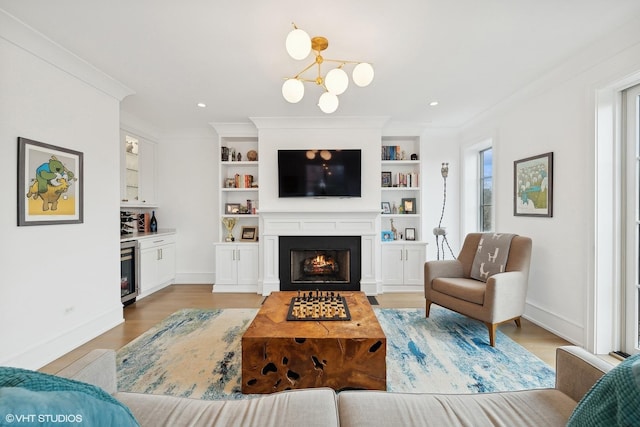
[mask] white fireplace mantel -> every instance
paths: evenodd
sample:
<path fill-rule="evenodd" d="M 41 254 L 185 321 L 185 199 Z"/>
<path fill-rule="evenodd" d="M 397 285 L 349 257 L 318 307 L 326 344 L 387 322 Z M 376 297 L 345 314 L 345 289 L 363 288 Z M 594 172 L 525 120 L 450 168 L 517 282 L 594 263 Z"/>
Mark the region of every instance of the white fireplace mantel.
<path fill-rule="evenodd" d="M 379 211 L 364 210 L 355 212 L 300 212 L 260 211 L 260 238 L 262 242 L 262 263 L 261 285 L 263 295 L 268 295 L 272 292 L 280 289 L 279 271 L 278 266 L 279 236 L 315 236 L 319 235 L 334 236 L 361 236 L 361 290 L 368 295 L 376 295 L 378 291 L 378 275 L 376 267 L 380 265 L 379 254 L 377 247 L 379 240 Z"/>

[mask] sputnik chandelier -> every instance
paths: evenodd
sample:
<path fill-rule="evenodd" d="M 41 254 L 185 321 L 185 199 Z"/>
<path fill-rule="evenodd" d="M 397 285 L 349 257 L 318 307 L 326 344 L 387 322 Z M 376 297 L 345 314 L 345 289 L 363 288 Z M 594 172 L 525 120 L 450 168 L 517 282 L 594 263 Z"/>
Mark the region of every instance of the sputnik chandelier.
<path fill-rule="evenodd" d="M 294 29 L 289 33 L 286 39 L 286 50 L 292 58 L 298 60 L 305 60 L 313 49 L 316 60 L 292 77 L 287 78 L 282 87 L 282 94 L 289 103 L 298 103 L 304 97 L 304 82 L 310 82 L 322 87 L 325 91 L 319 98 L 318 105 L 324 113 L 333 113 L 338 107 L 339 103 L 338 96 L 346 91 L 349 84 L 349 78 L 343 67 L 348 64 L 356 64 L 352 73 L 352 77 L 355 84 L 360 87 L 368 86 L 374 78 L 374 72 L 372 66 L 368 63 L 353 61 L 329 59 L 325 58 L 320 53 L 328 48 L 328 40 L 324 37 L 318 36 L 311 38 L 305 31 L 298 28 L 293 24 Z M 323 78 L 322 71 L 322 64 L 327 62 L 340 64 L 332 69 Z M 317 65 L 317 75 L 314 79 L 301 77 L 312 68 Z"/>

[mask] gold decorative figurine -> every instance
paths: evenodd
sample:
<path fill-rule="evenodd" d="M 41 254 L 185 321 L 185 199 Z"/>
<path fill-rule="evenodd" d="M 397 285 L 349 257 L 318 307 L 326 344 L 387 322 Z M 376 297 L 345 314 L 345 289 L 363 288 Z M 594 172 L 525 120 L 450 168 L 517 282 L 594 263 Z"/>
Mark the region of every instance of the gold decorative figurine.
<path fill-rule="evenodd" d="M 232 232 L 233 229 L 236 224 L 237 220 L 236 218 L 226 217 L 222 217 L 222 221 L 228 233 L 225 239 L 226 242 L 231 242 L 235 241 Z"/>

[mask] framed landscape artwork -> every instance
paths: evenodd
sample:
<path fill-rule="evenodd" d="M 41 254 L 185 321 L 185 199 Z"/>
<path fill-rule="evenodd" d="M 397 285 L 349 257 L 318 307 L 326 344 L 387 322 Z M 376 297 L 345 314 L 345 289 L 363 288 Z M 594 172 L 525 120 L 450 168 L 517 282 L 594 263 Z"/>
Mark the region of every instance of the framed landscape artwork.
<path fill-rule="evenodd" d="M 553 199 L 553 153 L 551 152 L 515 161 L 514 164 L 514 216 L 552 217 Z"/>
<path fill-rule="evenodd" d="M 17 193 L 18 201 L 18 226 L 83 223 L 83 153 L 76 151 L 19 137 L 18 142 L 18 189 Z"/>

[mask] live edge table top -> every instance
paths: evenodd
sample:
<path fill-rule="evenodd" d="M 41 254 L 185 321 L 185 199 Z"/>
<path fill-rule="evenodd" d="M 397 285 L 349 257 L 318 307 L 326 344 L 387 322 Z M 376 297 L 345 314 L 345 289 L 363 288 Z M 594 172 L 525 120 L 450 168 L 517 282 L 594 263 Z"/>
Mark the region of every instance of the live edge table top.
<path fill-rule="evenodd" d="M 330 387 L 336 390 L 351 389 L 365 389 L 386 390 L 386 337 L 364 293 L 360 292 L 341 292 L 347 303 L 352 320 L 321 320 L 287 321 L 287 315 L 292 298 L 297 296 L 298 292 L 273 292 L 266 300 L 242 337 L 242 392 L 246 394 L 257 393 L 269 393 L 293 388 Z"/>

